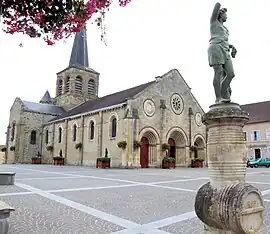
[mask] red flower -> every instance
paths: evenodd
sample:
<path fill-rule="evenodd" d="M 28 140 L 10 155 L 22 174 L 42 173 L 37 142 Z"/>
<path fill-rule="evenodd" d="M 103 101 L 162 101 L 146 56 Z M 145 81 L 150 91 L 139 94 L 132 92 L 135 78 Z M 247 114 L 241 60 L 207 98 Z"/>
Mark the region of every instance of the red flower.
<path fill-rule="evenodd" d="M 88 0 L 86 4 L 84 4 L 84 0 L 65 0 L 61 1 L 51 0 L 42 0 L 38 1 L 32 0 L 3 0 L 0 4 L 0 17 L 2 14 L 4 27 L 3 30 L 7 33 L 12 34 L 21 32 L 21 33 L 29 35 L 31 37 L 40 37 L 42 34 L 45 41 L 49 45 L 53 45 L 58 40 L 69 37 L 72 34 L 79 31 L 91 17 L 97 16 L 96 22 L 98 26 L 101 25 L 102 19 L 111 4 L 113 0 Z M 119 0 L 119 5 L 123 7 L 127 5 L 132 0 Z"/>

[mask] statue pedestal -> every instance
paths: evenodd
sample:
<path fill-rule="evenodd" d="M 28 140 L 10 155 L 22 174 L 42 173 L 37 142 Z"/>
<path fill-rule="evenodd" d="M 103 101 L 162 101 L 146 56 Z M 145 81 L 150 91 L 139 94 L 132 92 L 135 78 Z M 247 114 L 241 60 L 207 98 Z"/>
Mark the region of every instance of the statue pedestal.
<path fill-rule="evenodd" d="M 202 186 L 197 193 L 195 203 L 195 211 L 198 217 L 205 225 L 205 233 L 226 234 L 237 234 L 258 233 L 262 227 L 263 223 L 263 215 L 264 207 L 261 193 L 257 188 L 249 184 L 245 183 L 246 167 L 246 151 L 245 138 L 242 128 L 249 118 L 247 113 L 242 110 L 238 104 L 232 103 L 226 104 L 217 104 L 210 106 L 210 110 L 203 118 L 203 122 L 208 129 L 207 152 L 210 181 Z"/>

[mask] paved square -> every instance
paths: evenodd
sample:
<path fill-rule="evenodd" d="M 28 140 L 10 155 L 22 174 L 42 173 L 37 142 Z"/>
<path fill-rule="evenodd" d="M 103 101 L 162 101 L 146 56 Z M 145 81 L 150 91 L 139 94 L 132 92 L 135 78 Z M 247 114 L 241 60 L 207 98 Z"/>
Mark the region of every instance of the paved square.
<path fill-rule="evenodd" d="M 15 186 L 0 186 L 0 199 L 17 209 L 10 216 L 10 234 L 29 234 L 78 233 L 101 234 L 109 233 L 130 234 L 151 234 L 186 233 L 199 234 L 203 233 L 203 226 L 194 213 L 194 199 L 198 188 L 209 180 L 207 169 L 195 168 L 177 168 L 172 170 L 152 169 L 99 169 L 84 167 L 41 165 L 0 165 L 0 171 L 12 171 L 16 172 Z M 248 169 L 247 180 L 261 190 L 264 196 L 266 210 L 265 215 L 265 225 L 263 233 L 267 234 L 270 229 L 270 169 L 260 168 Z"/>

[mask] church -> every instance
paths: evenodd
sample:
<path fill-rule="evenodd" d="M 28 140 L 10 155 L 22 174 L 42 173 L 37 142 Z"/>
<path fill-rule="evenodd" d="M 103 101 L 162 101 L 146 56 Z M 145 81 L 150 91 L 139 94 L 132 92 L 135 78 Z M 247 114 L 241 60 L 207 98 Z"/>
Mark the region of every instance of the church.
<path fill-rule="evenodd" d="M 89 66 L 86 33 L 86 29 L 83 29 L 75 35 L 68 67 L 57 73 L 56 84 L 56 95 L 53 99 L 47 90 L 39 103 L 23 100 L 17 96 L 10 110 L 10 116 L 6 134 L 6 163 L 31 163 L 31 158 L 41 154 L 42 164 L 51 164 L 54 157 L 61 155 L 64 159 L 66 165 L 72 165 L 95 166 L 97 158 L 104 157 L 106 151 L 111 161 L 111 167 L 126 167 L 130 166 L 143 168 L 152 167 L 160 167 L 164 155 L 175 158 L 176 166 L 190 167 L 192 158 L 202 158 L 206 165 L 206 129 L 202 122 L 203 110 L 191 91 L 191 89 L 178 71 L 174 69 L 141 85 L 102 97 L 98 96 L 100 74 Z M 171 145 L 165 155 L 162 147 L 163 143 Z M 126 147 L 122 150 L 117 143 L 125 141 Z M 134 141 L 139 143 L 138 149 L 134 148 Z"/>

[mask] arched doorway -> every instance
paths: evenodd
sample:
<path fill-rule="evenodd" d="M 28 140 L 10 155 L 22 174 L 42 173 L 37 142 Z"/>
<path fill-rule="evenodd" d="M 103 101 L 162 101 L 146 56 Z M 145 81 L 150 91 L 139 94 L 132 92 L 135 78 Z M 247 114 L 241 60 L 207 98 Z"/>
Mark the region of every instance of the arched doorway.
<path fill-rule="evenodd" d="M 173 138 L 169 138 L 168 143 L 170 145 L 170 149 L 168 155 L 170 157 L 175 158 L 176 156 L 176 149 L 175 140 Z"/>
<path fill-rule="evenodd" d="M 205 160 L 205 143 L 202 137 L 200 136 L 199 136 L 195 139 L 194 146 L 195 146 L 194 153 L 194 158 L 197 159 L 197 158 Z"/>
<path fill-rule="evenodd" d="M 175 161 L 178 166 L 182 166 L 186 165 L 186 159 L 187 155 L 186 154 L 186 147 L 187 143 L 186 136 L 185 132 L 182 129 L 178 128 L 174 128 L 170 130 L 167 135 L 168 143 L 170 146 L 169 155 L 167 156 L 174 157 L 175 159 Z"/>
<path fill-rule="evenodd" d="M 142 132 L 140 138 L 141 136 L 141 143 L 140 158 L 140 162 L 141 168 L 147 168 L 150 166 L 155 166 L 157 162 L 158 157 L 157 150 L 158 141 L 158 137 L 152 129 L 147 130 L 143 131 Z"/>
<path fill-rule="evenodd" d="M 148 137 L 142 137 L 141 142 L 140 159 L 141 168 L 148 168 L 149 166 L 149 142 L 147 138 Z"/>

